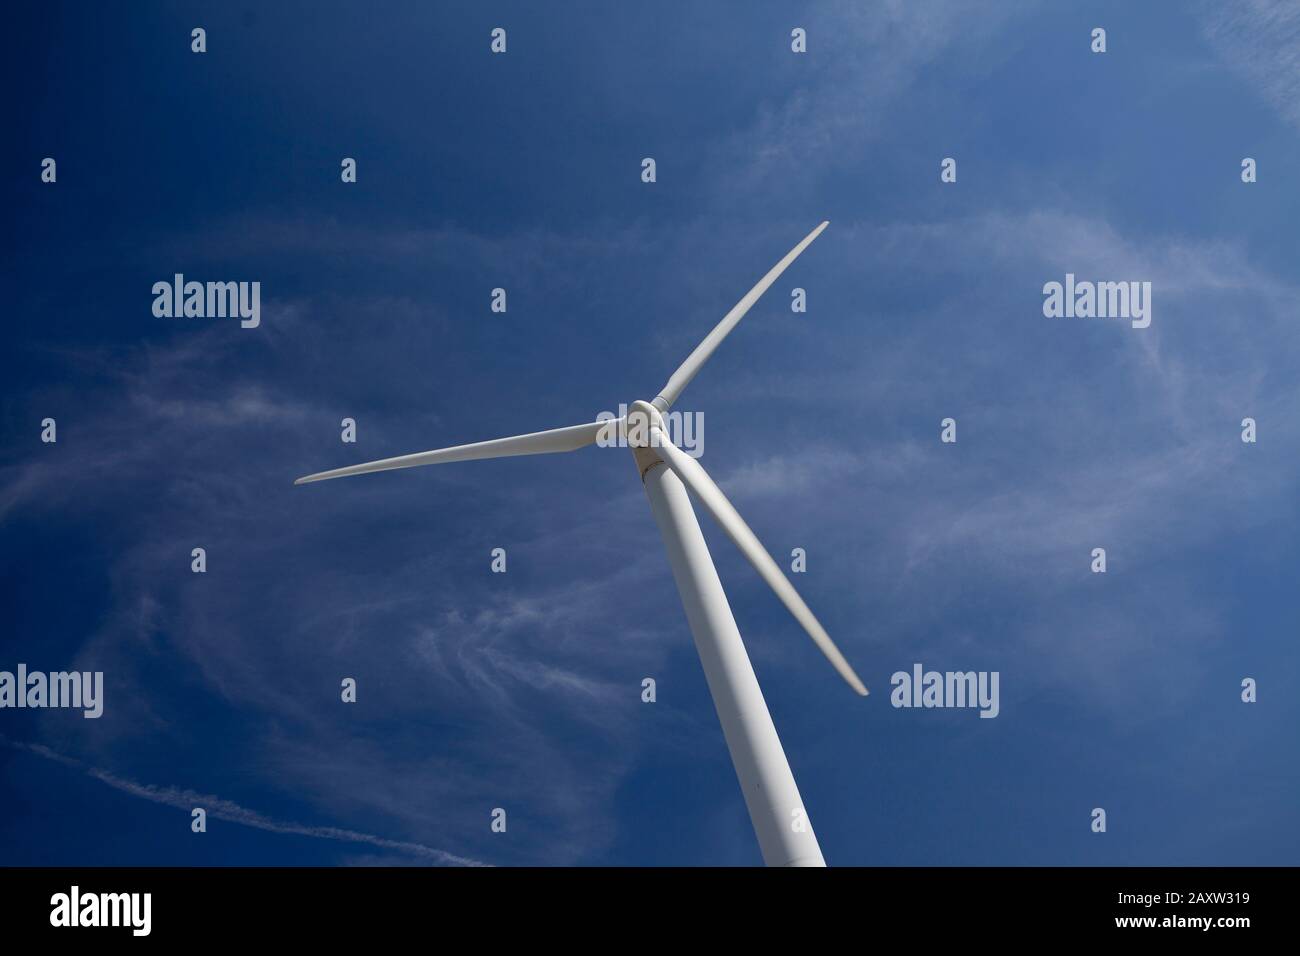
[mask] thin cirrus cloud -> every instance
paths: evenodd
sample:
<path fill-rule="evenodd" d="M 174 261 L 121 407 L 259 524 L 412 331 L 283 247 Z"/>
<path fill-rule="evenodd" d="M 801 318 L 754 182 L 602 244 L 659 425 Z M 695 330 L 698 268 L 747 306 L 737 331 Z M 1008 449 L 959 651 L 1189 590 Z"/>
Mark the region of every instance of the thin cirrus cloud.
<path fill-rule="evenodd" d="M 516 562 L 532 550 L 566 579 L 552 590 L 526 586 L 494 594 L 476 582 L 453 594 L 442 567 L 465 549 L 429 546 L 446 508 L 431 507 L 422 495 L 431 478 L 450 501 L 470 475 L 453 469 L 385 483 L 355 483 L 309 498 L 288 483 L 308 458 L 302 432 L 329 416 L 296 394 L 294 384 L 227 380 L 233 348 L 211 334 L 210 348 L 149 348 L 120 364 L 78 417 L 78 442 L 64 442 L 54 463 L 14 463 L 5 473 L 4 495 L 31 516 L 56 507 L 63 521 L 135 513 L 142 495 L 151 507 L 133 519 L 132 542 L 113 556 L 114 605 L 77 653 L 77 666 L 111 674 L 114 708 L 93 741 L 61 741 L 93 755 L 97 766 L 129 765 L 142 728 L 179 744 L 188 738 L 190 700 L 167 693 L 152 677 L 160 660 L 175 660 L 199 675 L 202 693 L 278 728 L 245 740 L 249 753 L 269 753 L 302 770 L 277 773 L 266 784 L 314 793 L 326 812 L 369 808 L 413 833 L 428 827 L 427 801 L 454 808 L 439 819 L 471 821 L 480 805 L 492 806 L 518 776 L 540 780 L 530 795 L 536 812 L 564 814 L 555 847 L 529 850 L 553 862 L 595 852 L 610 838 L 604 806 L 633 750 L 613 746 L 627 720 L 609 711 L 619 693 L 634 701 L 631 660 L 638 675 L 662 652 L 662 634 L 619 623 L 619 611 L 647 600 L 634 559 L 607 569 L 593 563 L 607 548 L 602 529 L 619 519 L 590 507 L 586 520 L 527 539 L 522 524 L 507 539 Z M 340 670 L 363 667 L 362 694 L 379 693 L 415 726 L 449 720 L 461 723 L 455 755 L 430 774 L 428 759 L 410 762 L 408 749 L 334 719 Z M 397 553 L 362 562 L 349 528 L 358 511 L 349 491 L 363 495 L 367 520 L 401 519 L 408 532 L 381 541 Z M 590 752 L 605 754 L 600 775 L 578 769 L 540 726 L 572 719 Z M 207 579 L 189 576 L 187 530 L 211 557 Z M 553 474 L 581 474 L 601 459 L 590 449 Z M 286 673 L 322 689 L 324 694 L 286 693 Z M 636 491 L 631 466 L 619 471 L 628 487 L 613 500 L 614 509 Z M 286 521 L 285 506 L 307 509 L 311 522 Z M 468 600 L 481 610 L 465 617 L 446 615 Z M 574 794 L 589 794 L 594 808 L 574 809 Z M 597 655 L 585 639 L 603 630 Z M 136 786 L 138 796 L 168 794 Z M 484 768 L 474 751 L 493 755 Z M 102 771 L 129 783 L 129 773 Z"/>
<path fill-rule="evenodd" d="M 1205 4 L 1201 17 L 1203 33 L 1230 68 L 1249 81 L 1250 86 L 1260 91 L 1276 110 L 1292 125 L 1300 126 L 1300 8 L 1287 0 L 1243 0 L 1232 4 Z"/>
<path fill-rule="evenodd" d="M 720 483 L 774 551 L 783 539 L 818 543 L 812 558 L 828 588 L 874 624 L 866 638 L 899 658 L 914 652 L 917 629 L 947 629 L 967 587 L 1021 610 L 1002 632 L 981 637 L 983 649 L 1021 660 L 1020 687 L 1061 686 L 1102 712 L 1120 715 L 1145 677 L 1116 663 L 1143 660 L 1155 647 L 1184 649 L 1176 668 L 1188 680 L 1162 686 L 1152 703 L 1173 709 L 1194 698 L 1224 611 L 1221 597 L 1189 588 L 1177 568 L 1243 527 L 1264 528 L 1294 498 L 1299 434 L 1292 411 L 1300 401 L 1300 385 L 1284 370 L 1296 367 L 1300 345 L 1291 316 L 1295 283 L 1257 267 L 1240 243 L 1175 236 L 1129 236 L 1104 218 L 1051 209 L 993 212 L 953 223 L 840 224 L 843 239 L 823 250 L 818 289 L 817 333 L 804 339 L 815 360 L 783 375 L 743 367 L 716 397 L 740 409 L 762 401 L 764 426 L 785 421 L 775 410 L 786 402 L 820 422 L 814 439 L 798 428 L 783 428 L 779 453 L 757 435 L 724 434 L 730 464 L 717 470 Z M 1041 315 L 1042 283 L 1069 271 L 1083 278 L 1146 279 L 1154 285 L 1156 320 L 1144 331 L 1110 320 L 1047 320 Z M 1110 606 L 1098 604 L 1086 561 L 1096 545 L 1106 545 L 1124 569 L 1141 570 L 1142 594 L 1112 593 Z M 1239 423 L 1248 415 L 1268 424 L 1267 460 L 1250 466 Z M 911 275 L 887 305 L 851 292 Z M 960 635 L 928 634 L 925 646 L 937 654 L 960 654 Z M 948 414 L 958 418 L 959 444 L 938 443 L 939 419 Z M 1042 337 L 1068 335 L 1075 348 L 1054 352 Z M 927 292 L 937 274 L 949 280 L 942 295 Z M 1166 609 L 1163 623 L 1150 618 L 1148 601 Z M 860 658 L 881 657 L 880 647 L 862 647 Z M 1150 635 L 1156 626 L 1170 635 L 1158 646 Z"/>

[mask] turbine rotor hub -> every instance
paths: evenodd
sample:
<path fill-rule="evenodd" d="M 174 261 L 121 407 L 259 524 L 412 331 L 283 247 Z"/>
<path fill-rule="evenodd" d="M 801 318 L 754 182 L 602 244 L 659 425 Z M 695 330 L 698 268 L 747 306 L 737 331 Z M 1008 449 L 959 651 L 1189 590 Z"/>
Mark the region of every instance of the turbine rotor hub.
<path fill-rule="evenodd" d="M 652 443 L 651 438 L 651 431 L 652 427 L 664 428 L 664 424 L 661 414 L 655 406 L 643 400 L 639 400 L 632 403 L 626 417 L 626 431 L 628 444 L 632 447 L 650 447 Z"/>

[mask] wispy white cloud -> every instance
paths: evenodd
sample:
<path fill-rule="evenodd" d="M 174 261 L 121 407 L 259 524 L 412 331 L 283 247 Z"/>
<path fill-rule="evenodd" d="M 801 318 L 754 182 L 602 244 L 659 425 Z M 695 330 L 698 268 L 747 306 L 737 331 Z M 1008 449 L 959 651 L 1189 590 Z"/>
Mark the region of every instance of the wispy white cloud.
<path fill-rule="evenodd" d="M 1233 3 L 1203 3 L 1202 25 L 1204 34 L 1226 63 L 1269 101 L 1289 123 L 1300 126 L 1300 6 L 1289 0 L 1239 0 Z"/>
<path fill-rule="evenodd" d="M 1182 645 L 1186 681 L 1166 687 L 1152 701 L 1176 708 L 1194 690 L 1222 608 L 1165 569 L 1288 506 L 1300 480 L 1275 457 L 1300 445 L 1300 384 L 1289 371 L 1300 366 L 1300 338 L 1291 315 L 1300 290 L 1292 280 L 1261 270 L 1238 241 L 1123 232 L 1105 218 L 1042 208 L 999 211 L 942 223 L 840 224 L 841 241 L 821 250 L 827 274 L 856 273 L 854 288 L 907 276 L 889 308 L 865 310 L 850 297 L 830 303 L 823 283 L 815 334 L 797 328 L 804 354 L 797 374 L 741 369 L 718 395 L 737 418 L 726 432 L 716 429 L 705 463 L 775 553 L 796 543 L 809 547 L 817 575 L 807 580 L 857 611 L 841 615 L 847 624 L 869 619 L 869 647 L 852 630 L 836 632 L 851 659 L 880 660 L 883 645 L 904 654 L 922 631 L 928 645 L 951 655 L 971 635 L 949 629 L 975 588 L 1018 612 L 999 632 L 977 636 L 982 653 L 1018 662 L 1017 686 L 1064 683 L 1091 705 L 1122 713 L 1133 677 L 1116 662 L 1140 660 L 1152 650 L 1150 630 L 1159 625 L 1166 647 Z M 1041 284 L 1069 272 L 1091 279 L 1139 279 L 1153 282 L 1156 320 L 1146 330 L 1043 318 Z M 1087 557 L 1099 544 L 1110 550 L 1111 582 L 1142 580 L 1145 598 L 1168 610 L 1159 623 L 1120 585 L 1098 603 Z M 1255 448 L 1239 441 L 1240 419 L 1249 415 L 1268 425 L 1268 444 Z M 819 421 L 816 431 L 769 425 L 781 404 Z M 939 444 L 939 418 L 958 418 L 958 445 Z M 755 425 L 743 413 L 754 406 L 770 411 Z M 1104 665 L 1088 654 L 1105 645 Z M 774 641 L 790 661 L 798 651 Z"/>
<path fill-rule="evenodd" d="M 77 441 L 64 441 L 46 458 L 30 456 L 1 473 L 0 496 L 26 510 L 132 521 L 130 540 L 106 570 L 114 597 L 99 630 L 84 640 L 75 660 L 112 675 L 113 706 L 92 740 L 46 739 L 98 766 L 129 766 L 142 732 L 160 749 L 185 745 L 194 736 L 177 693 L 226 710 L 249 729 L 242 748 L 253 763 L 281 767 L 265 784 L 308 797 L 326 818 L 383 819 L 417 843 L 435 842 L 448 832 L 479 832 L 483 810 L 507 802 L 528 779 L 528 812 L 548 819 L 547 840 L 525 844 L 517 860 L 554 863 L 587 860 L 612 840 L 612 795 L 638 752 L 630 702 L 639 703 L 640 678 L 654 671 L 684 628 L 650 627 L 648 609 L 672 594 L 666 564 L 621 548 L 611 563 L 609 529 L 623 525 L 629 501 L 649 521 L 630 462 L 595 449 L 545 462 L 533 484 L 491 483 L 511 462 L 402 475 L 398 481 L 338 483 L 321 494 L 289 484 L 337 437 L 337 416 L 305 396 L 302 382 L 241 368 L 238 330 L 199 330 L 168 348 L 153 346 L 121 355 L 77 416 Z M 511 575 L 486 575 L 488 548 L 464 521 L 464 504 L 487 495 L 507 503 Z M 570 476 L 612 470 L 621 480 L 617 494 L 588 501 L 581 523 L 536 504 L 555 500 Z M 359 720 L 340 720 L 337 683 L 344 673 L 360 679 Z M 188 575 L 189 549 L 199 543 L 208 551 L 208 576 Z M 418 312 L 397 312 L 390 342 L 403 341 Z M 373 544 L 354 536 L 356 521 L 391 529 Z M 185 676 L 174 689 L 155 683 L 160 665 Z M 475 574 L 457 566 L 469 548 L 482 549 Z M 304 309 L 299 343 L 312 347 L 311 309 Z M 379 414 L 362 415 L 365 438 L 373 442 Z M 404 420 L 427 433 L 427 409 Z M 188 791 L 145 790 L 161 801 Z M 681 722 L 667 705 L 661 727 Z M 398 733 L 377 729 L 394 720 L 405 722 Z M 599 759 L 597 770 L 578 757 Z"/>
<path fill-rule="evenodd" d="M 762 189 L 805 190 L 828 168 L 861 156 L 871 143 L 890 132 L 890 113 L 937 63 L 961 62 L 967 72 L 966 81 L 994 66 L 1005 53 L 994 40 L 1036 4 L 1027 0 L 982 6 L 924 0 L 889 0 L 868 4 L 841 0 L 810 6 L 799 18 L 809 34 L 808 70 L 780 98 L 759 104 L 751 123 L 711 147 L 710 165 L 727 171 L 716 183 L 718 192 L 750 194 Z"/>

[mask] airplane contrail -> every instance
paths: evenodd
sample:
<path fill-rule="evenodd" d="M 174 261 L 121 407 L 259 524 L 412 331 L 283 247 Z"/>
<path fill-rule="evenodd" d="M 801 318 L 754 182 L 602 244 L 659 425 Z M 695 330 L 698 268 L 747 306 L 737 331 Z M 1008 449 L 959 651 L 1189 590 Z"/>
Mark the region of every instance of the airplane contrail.
<path fill-rule="evenodd" d="M 120 776 L 102 768 L 93 767 L 41 745 L 8 740 L 0 734 L 0 742 L 12 748 L 35 754 L 79 771 L 119 791 L 166 806 L 189 811 L 196 807 L 203 807 L 208 815 L 217 819 L 269 832 L 364 844 L 414 855 L 442 865 L 476 867 L 488 864 L 415 842 L 394 840 L 357 831 L 334 827 L 313 826 L 274 819 L 225 799 L 187 789 L 143 784 Z"/>

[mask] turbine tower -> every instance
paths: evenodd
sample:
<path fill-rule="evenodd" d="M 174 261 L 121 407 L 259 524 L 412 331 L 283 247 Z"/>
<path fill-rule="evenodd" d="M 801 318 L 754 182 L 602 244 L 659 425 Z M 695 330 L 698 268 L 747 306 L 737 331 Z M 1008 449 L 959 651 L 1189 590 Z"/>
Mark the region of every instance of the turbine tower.
<path fill-rule="evenodd" d="M 738 302 L 686 359 L 651 402 L 634 401 L 625 417 L 357 464 L 298 478 L 295 485 L 372 472 L 461 461 L 573 451 L 598 442 L 605 446 L 623 440 L 630 446 L 662 538 L 764 861 L 769 866 L 825 866 L 825 862 L 691 504 L 691 497 L 718 523 L 849 685 L 863 697 L 868 691 L 807 605 L 703 467 L 671 442 L 663 417 L 698 371 L 759 298 L 829 224 L 824 221 L 787 254 Z"/>

